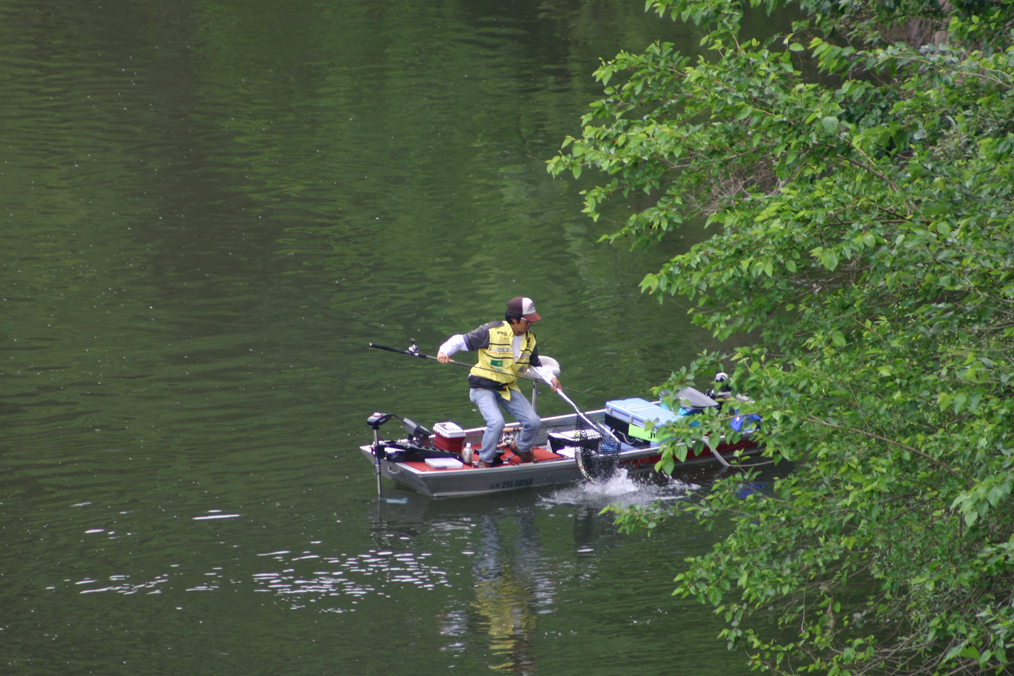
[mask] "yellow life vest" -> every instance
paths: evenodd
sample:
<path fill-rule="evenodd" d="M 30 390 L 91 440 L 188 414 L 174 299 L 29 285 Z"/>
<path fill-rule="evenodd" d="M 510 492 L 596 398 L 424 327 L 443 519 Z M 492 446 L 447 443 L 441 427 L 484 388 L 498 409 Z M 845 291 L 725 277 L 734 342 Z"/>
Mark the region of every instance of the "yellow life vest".
<path fill-rule="evenodd" d="M 502 325 L 489 329 L 489 346 L 478 351 L 478 363 L 469 371 L 473 375 L 506 384 L 506 389 L 500 392 L 506 401 L 511 399 L 511 390 L 520 391 L 516 381 L 518 376 L 528 371 L 530 358 L 536 344 L 535 335 L 529 331 L 524 334 L 518 359 L 514 359 L 513 348 L 514 334 L 510 324 L 504 320 Z"/>

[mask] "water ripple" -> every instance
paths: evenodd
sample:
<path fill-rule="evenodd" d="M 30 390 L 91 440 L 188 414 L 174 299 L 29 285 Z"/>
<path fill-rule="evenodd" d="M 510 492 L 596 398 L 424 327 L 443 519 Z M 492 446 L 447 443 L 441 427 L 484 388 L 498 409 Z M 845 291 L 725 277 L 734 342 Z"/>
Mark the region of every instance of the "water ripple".
<path fill-rule="evenodd" d="M 401 552 L 397 553 L 390 550 L 370 550 L 362 554 L 325 557 L 308 552 L 295 556 L 286 551 L 259 555 L 271 557 L 283 564 L 312 560 L 330 565 L 325 570 L 318 565 L 316 570 L 308 572 L 289 567 L 278 570 L 255 573 L 252 577 L 258 592 L 271 592 L 284 597 L 299 597 L 306 602 L 293 601 L 293 609 L 330 597 L 346 597 L 353 606 L 364 596 L 375 594 L 388 598 L 397 587 L 408 585 L 425 590 L 432 590 L 441 587 L 451 588 L 447 570 L 431 565 L 427 560 L 432 553 Z"/>

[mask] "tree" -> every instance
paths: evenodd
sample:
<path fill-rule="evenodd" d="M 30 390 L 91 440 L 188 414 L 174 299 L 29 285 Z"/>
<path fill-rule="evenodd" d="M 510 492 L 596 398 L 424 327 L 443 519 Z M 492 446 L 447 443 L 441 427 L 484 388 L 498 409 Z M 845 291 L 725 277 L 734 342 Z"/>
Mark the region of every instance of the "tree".
<path fill-rule="evenodd" d="M 622 53 L 597 69 L 606 96 L 593 104 L 580 138 L 569 138 L 548 167 L 553 174 L 596 168 L 604 178 L 585 194 L 586 212 L 598 219 L 601 204 L 643 191 L 651 202 L 605 239 L 641 246 L 663 239 L 693 216 L 705 216 L 714 235 L 645 277 L 641 289 L 658 296 L 680 295 L 694 301 L 693 319 L 719 337 L 757 331 L 758 343 L 729 355 L 705 354 L 658 389 L 674 391 L 723 365 L 762 417 L 766 455 L 795 469 L 767 495 L 736 496 L 742 476 L 729 476 L 691 505 L 620 512 L 619 521 L 630 528 L 689 510 L 705 524 L 731 517 L 734 532 L 705 556 L 692 558 L 677 578 L 677 593 L 694 596 L 724 616 L 729 647 L 743 646 L 755 667 L 787 672 L 943 674 L 1006 672 L 1014 631 L 1014 507 L 1011 502 L 1014 353 L 1014 20 L 1009 2 L 981 0 L 799 0 L 802 17 L 791 33 L 762 41 L 739 39 L 743 7 L 732 0 L 648 0 L 649 9 L 704 26 L 711 57 L 692 62 L 667 44 L 653 44 L 641 55 Z M 670 440 L 659 469 L 670 470 L 686 448 Z M 727 430 L 726 421 L 713 415 L 704 429 Z M 772 11 L 782 0 L 748 0 Z M 671 440 L 687 433 L 673 425 Z"/>

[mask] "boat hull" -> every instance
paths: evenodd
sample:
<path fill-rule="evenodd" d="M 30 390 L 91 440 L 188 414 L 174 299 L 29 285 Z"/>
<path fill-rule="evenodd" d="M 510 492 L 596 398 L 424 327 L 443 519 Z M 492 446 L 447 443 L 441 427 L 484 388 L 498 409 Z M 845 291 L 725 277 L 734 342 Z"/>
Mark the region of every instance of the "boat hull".
<path fill-rule="evenodd" d="M 435 469 L 422 462 L 393 461 L 384 457 L 379 460 L 379 469 L 381 476 L 425 495 L 437 498 L 471 496 L 573 483 L 585 479 L 574 457 L 563 457 L 543 450 L 539 455 L 546 458 L 533 463 L 509 464 L 487 468 L 464 465 L 456 469 Z M 617 466 L 630 470 L 651 467 L 661 459 L 661 450 L 658 443 L 640 447 L 623 444 L 617 458 Z M 543 427 L 536 442 L 536 447 L 546 447 L 550 434 L 574 429 L 578 422 L 574 414 L 543 419 Z M 739 451 L 746 455 L 760 451 L 757 445 L 747 437 L 737 443 L 720 445 L 717 450 L 720 455 L 731 455 Z M 697 455 L 691 450 L 682 466 L 717 463 L 715 456 L 705 449 Z M 465 429 L 465 441 L 478 448 L 485 428 Z M 373 445 L 364 445 L 359 449 L 374 466 L 378 464 Z M 605 410 L 589 412 L 589 416 L 597 422 L 603 421 Z M 505 428 L 507 433 L 517 429 L 515 424 Z"/>

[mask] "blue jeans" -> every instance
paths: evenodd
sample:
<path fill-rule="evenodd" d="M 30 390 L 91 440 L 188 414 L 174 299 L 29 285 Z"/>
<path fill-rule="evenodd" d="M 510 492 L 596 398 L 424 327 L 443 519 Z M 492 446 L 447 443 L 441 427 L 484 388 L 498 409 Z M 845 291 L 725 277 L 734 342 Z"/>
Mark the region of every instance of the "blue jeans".
<path fill-rule="evenodd" d="M 483 436 L 480 458 L 483 462 L 491 463 L 496 455 L 496 448 L 505 426 L 505 420 L 499 408 L 502 408 L 516 419 L 522 426 L 521 432 L 516 440 L 518 450 L 524 452 L 530 451 L 541 428 L 541 420 L 529 401 L 519 392 L 512 390 L 510 400 L 505 400 L 499 392 L 487 389 L 471 388 L 469 398 L 478 408 L 486 423 L 486 430 Z"/>

